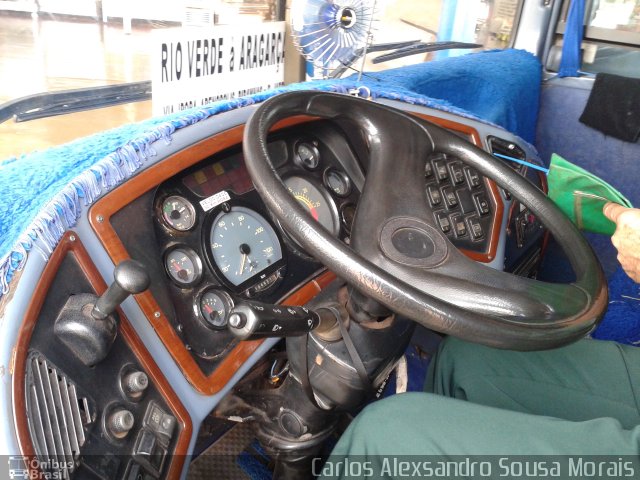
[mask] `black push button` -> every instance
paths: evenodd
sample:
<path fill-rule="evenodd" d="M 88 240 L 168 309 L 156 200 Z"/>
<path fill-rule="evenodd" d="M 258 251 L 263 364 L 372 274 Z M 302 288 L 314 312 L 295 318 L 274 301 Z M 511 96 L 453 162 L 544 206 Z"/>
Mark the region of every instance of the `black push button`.
<path fill-rule="evenodd" d="M 445 212 L 438 212 L 434 215 L 436 215 L 437 222 L 444 234 L 449 234 L 451 230 L 451 225 L 450 221 Z"/>
<path fill-rule="evenodd" d="M 443 161 L 436 161 L 435 164 L 436 175 L 438 179 L 438 181 L 442 182 L 447 180 L 449 177 L 449 175 L 446 163 Z"/>
<path fill-rule="evenodd" d="M 481 183 L 481 178 L 477 171 L 469 167 L 465 167 L 465 170 L 469 184 L 470 188 L 476 188 L 480 186 L 482 182 Z"/>
<path fill-rule="evenodd" d="M 152 401 L 147 408 L 143 421 L 143 425 L 149 427 L 152 431 L 156 431 L 156 432 L 160 430 L 163 418 L 166 414 L 156 403 Z"/>
<path fill-rule="evenodd" d="M 486 215 L 490 213 L 490 205 L 488 200 L 485 194 L 478 194 L 474 196 L 475 203 L 477 212 L 482 216 Z"/>
<path fill-rule="evenodd" d="M 441 194 L 437 187 L 431 186 L 429 186 L 427 190 L 429 200 L 432 207 L 438 206 L 442 203 L 442 199 Z"/>
<path fill-rule="evenodd" d="M 454 162 L 449 165 L 452 179 L 454 184 L 458 185 L 464 182 L 465 178 L 464 172 L 462 167 L 459 162 Z"/>
<path fill-rule="evenodd" d="M 158 433 L 167 437 L 171 439 L 173 432 L 176 425 L 176 418 L 168 414 L 164 414 L 159 428 L 158 429 Z"/>
<path fill-rule="evenodd" d="M 460 215 L 451 215 L 451 221 L 456 237 L 459 238 L 463 237 L 467 235 L 467 230 L 466 225 L 462 216 Z"/>
<path fill-rule="evenodd" d="M 447 187 L 442 189 L 442 193 L 444 197 L 445 201 L 446 204 L 449 209 L 453 209 L 457 207 L 458 205 L 458 200 L 455 193 L 451 187 Z"/>
<path fill-rule="evenodd" d="M 475 211 L 474 201 L 473 200 L 470 191 L 466 188 L 457 190 L 457 193 L 460 205 L 463 213 L 471 213 Z"/>
<path fill-rule="evenodd" d="M 483 237 L 484 233 L 480 222 L 478 218 L 474 216 L 467 218 L 467 221 L 472 239 L 477 240 Z"/>
<path fill-rule="evenodd" d="M 427 161 L 425 167 L 425 178 L 427 179 L 431 179 L 429 178 L 433 177 L 434 172 L 432 163 L 428 160 Z"/>
<path fill-rule="evenodd" d="M 135 451 L 135 454 L 146 457 L 148 458 L 152 456 L 155 449 L 157 440 L 155 435 L 149 431 L 145 429 L 143 429 L 140 434 Z"/>

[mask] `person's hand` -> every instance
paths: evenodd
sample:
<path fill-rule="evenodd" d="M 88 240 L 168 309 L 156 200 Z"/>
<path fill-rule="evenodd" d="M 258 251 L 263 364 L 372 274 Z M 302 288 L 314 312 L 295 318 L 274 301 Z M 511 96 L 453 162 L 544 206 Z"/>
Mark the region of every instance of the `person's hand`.
<path fill-rule="evenodd" d="M 603 212 L 605 216 L 616 224 L 617 228 L 612 238 L 612 242 L 618 251 L 618 259 L 625 272 L 636 282 L 640 283 L 640 209 L 628 208 L 622 206 L 614 203 L 608 203 L 603 207 Z"/>

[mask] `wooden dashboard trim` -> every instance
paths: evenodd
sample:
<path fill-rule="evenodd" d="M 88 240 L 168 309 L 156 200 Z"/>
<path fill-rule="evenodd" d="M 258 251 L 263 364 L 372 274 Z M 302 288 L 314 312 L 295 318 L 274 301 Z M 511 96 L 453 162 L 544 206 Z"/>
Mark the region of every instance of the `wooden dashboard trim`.
<path fill-rule="evenodd" d="M 167 478 L 174 479 L 180 477 L 193 431 L 192 421 L 187 411 L 151 356 L 122 311 L 118 310 L 120 318 L 119 332 L 149 375 L 176 417 L 182 428 L 176 442 L 175 453 L 171 458 L 171 462 L 167 471 Z M 12 393 L 14 421 L 16 428 L 18 442 L 22 455 L 30 458 L 35 458 L 35 452 L 31 441 L 26 414 L 25 376 L 28 349 L 32 334 L 44 303 L 45 295 L 34 295 L 29 304 L 22 324 L 18 333 L 18 338 L 12 354 Z M 55 276 L 68 253 L 72 253 L 96 293 L 100 294 L 106 290 L 107 286 L 75 232 L 66 232 L 48 262 L 36 287 L 35 292 L 48 292 Z"/>
<path fill-rule="evenodd" d="M 172 155 L 137 175 L 96 202 L 89 212 L 89 221 L 113 262 L 117 264 L 130 257 L 111 224 L 110 218 L 129 203 L 179 172 L 218 152 L 241 143 L 245 125 L 240 125 L 203 140 Z M 206 377 L 182 342 L 150 291 L 146 291 L 134 297 L 145 315 L 189 382 L 201 393 L 208 395 L 218 392 L 228 382 L 238 369 L 263 341 L 242 341 L 228 353 L 213 373 Z M 466 255 L 474 260 L 486 263 L 494 260 L 497 250 L 498 238 L 504 207 L 496 184 L 489 180 L 489 191 L 497 210 L 489 240 L 488 251 L 484 253 L 462 250 Z M 336 277 L 326 272 L 316 281 L 310 282 L 283 302 L 290 305 L 306 303 L 322 289 L 322 285 Z M 456 122 L 422 114 L 414 114 L 446 128 L 469 135 L 478 147 L 482 147 L 481 137 L 476 129 Z M 318 119 L 313 117 L 298 116 L 277 123 L 273 131 L 290 126 Z"/>
<path fill-rule="evenodd" d="M 496 209 L 496 213 L 493 222 L 491 233 L 487 235 L 488 242 L 488 246 L 485 252 L 477 252 L 464 249 L 459 250 L 473 260 L 484 263 L 488 263 L 494 260 L 496 256 L 499 241 L 500 227 L 501 227 L 504 213 L 504 204 L 497 185 L 494 181 L 487 178 L 488 189 Z M 429 121 L 447 129 L 459 132 L 470 136 L 477 147 L 482 149 L 482 140 L 477 130 L 470 126 L 453 121 L 415 112 L 411 112 L 411 114 Z"/>

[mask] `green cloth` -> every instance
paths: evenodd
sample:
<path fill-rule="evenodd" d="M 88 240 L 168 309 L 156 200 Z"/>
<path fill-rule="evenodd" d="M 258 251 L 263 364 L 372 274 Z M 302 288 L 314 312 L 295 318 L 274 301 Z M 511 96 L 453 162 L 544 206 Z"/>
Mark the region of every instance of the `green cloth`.
<path fill-rule="evenodd" d="M 614 223 L 607 219 L 601 211 L 607 202 L 613 202 L 628 207 L 632 206 L 629 200 L 605 181 L 554 153 L 551 158 L 550 170 L 547 177 L 549 190 L 548 195 L 571 220 L 582 230 L 609 235 L 613 235 L 616 227 Z"/>
<path fill-rule="evenodd" d="M 485 455 L 514 457 L 521 455 L 609 455 L 633 461 L 634 472 L 640 475 L 640 349 L 603 341 L 585 340 L 563 348 L 541 352 L 518 352 L 498 350 L 449 338 L 444 342 L 432 364 L 426 387 L 434 393 L 406 393 L 373 403 L 357 416 L 335 447 L 322 473 L 326 479 L 363 478 L 330 469 L 347 459 L 353 462 L 368 462 L 374 473 L 366 478 L 408 478 L 400 475 L 378 474 L 394 454 L 401 460 L 433 460 L 437 458 L 460 459 L 455 455 L 470 456 Z M 469 475 L 469 478 L 501 478 L 502 471 L 495 467 L 490 477 Z M 561 478 L 568 478 L 565 469 Z"/>

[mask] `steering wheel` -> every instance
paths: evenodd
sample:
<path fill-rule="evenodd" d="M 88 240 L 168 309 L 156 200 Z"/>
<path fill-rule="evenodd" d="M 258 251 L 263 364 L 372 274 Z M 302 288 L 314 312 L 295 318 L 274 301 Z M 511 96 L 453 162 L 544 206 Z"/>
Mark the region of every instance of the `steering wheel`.
<path fill-rule="evenodd" d="M 298 91 L 275 96 L 262 104 L 247 123 L 243 141 L 246 165 L 256 188 L 268 208 L 290 235 L 319 261 L 367 297 L 430 329 L 474 342 L 505 349 L 534 350 L 557 347 L 579 339 L 591 331 L 604 313 L 608 300 L 607 287 L 603 271 L 590 246 L 575 226 L 539 189 L 502 162 L 445 129 L 387 106 L 345 95 L 313 91 Z M 553 235 L 564 251 L 576 275 L 576 282 L 563 284 L 548 283 L 501 272 L 471 260 L 457 250 L 436 225 L 426 197 L 424 176 L 425 160 L 434 151 L 457 157 L 506 189 L 531 210 Z M 368 171 L 353 223 L 350 248 L 335 238 L 309 215 L 288 191 L 274 168 L 267 149 L 267 133 L 276 122 L 294 115 L 306 115 L 339 121 L 347 133 L 365 141 L 369 151 Z"/>

